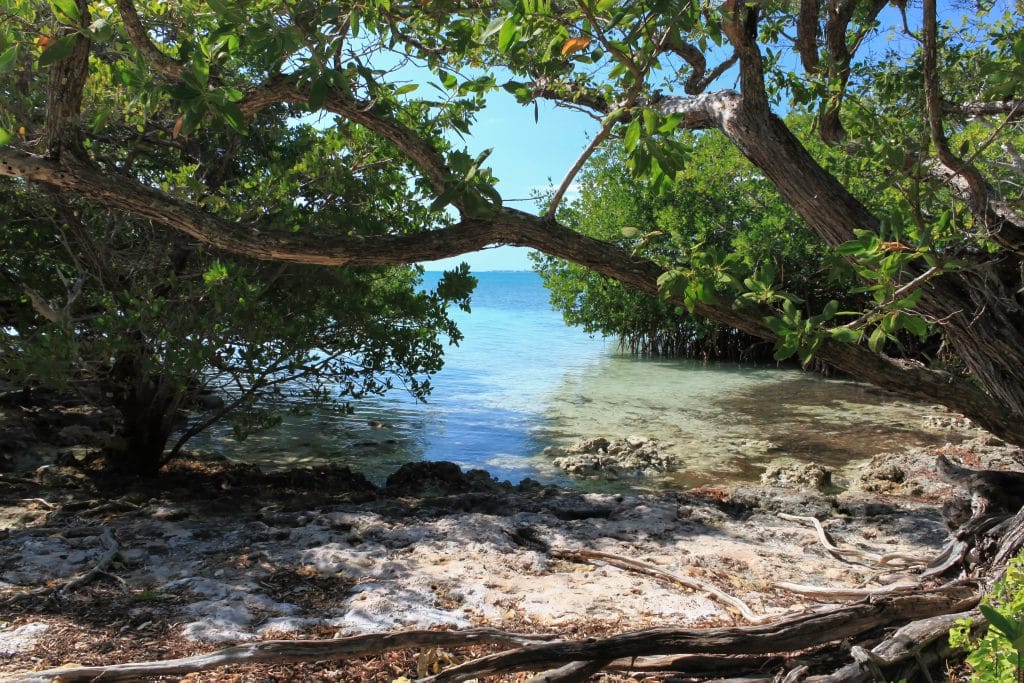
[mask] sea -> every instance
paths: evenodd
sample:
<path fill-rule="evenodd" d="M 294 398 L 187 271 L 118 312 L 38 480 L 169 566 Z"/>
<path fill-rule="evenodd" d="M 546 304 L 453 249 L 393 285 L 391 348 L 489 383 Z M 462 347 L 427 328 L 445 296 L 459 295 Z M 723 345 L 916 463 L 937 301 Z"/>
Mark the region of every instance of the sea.
<path fill-rule="evenodd" d="M 923 416 L 937 410 L 852 381 L 831 379 L 791 368 L 641 357 L 620 350 L 616 339 L 592 335 L 564 323 L 560 313 L 552 309 L 540 276 L 532 271 L 474 273 L 478 280 L 469 311 L 452 310 L 465 339 L 445 349 L 445 367 L 432 379 L 433 391 L 425 403 L 400 390 L 353 403 L 351 415 L 319 410 L 284 417 L 283 425 L 238 441 L 227 425 L 220 425 L 190 442 L 190 449 L 275 469 L 330 464 L 349 465 L 379 484 L 404 463 L 423 460 L 455 462 L 465 469 L 478 468 L 514 483 L 525 478 L 594 490 L 687 488 L 700 485 L 757 479 L 768 463 L 782 459 L 819 463 L 848 473 L 876 453 L 904 446 L 937 443 L 941 437 L 923 427 Z M 551 453 L 588 437 L 654 439 L 683 465 L 678 472 L 655 478 L 570 478 L 553 465 Z M 443 274 L 426 272 L 423 286 L 432 287 Z"/>

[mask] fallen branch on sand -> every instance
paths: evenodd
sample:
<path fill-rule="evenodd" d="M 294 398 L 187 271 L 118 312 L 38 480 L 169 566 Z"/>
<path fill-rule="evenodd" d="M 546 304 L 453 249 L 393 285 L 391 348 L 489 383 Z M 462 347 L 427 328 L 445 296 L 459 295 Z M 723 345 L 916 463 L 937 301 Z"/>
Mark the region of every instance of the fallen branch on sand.
<path fill-rule="evenodd" d="M 640 561 L 614 554 L 584 550 L 567 550 L 551 549 L 550 555 L 556 558 L 574 561 L 589 562 L 601 561 L 620 568 L 645 574 L 660 579 L 676 583 L 693 590 L 706 593 L 712 598 L 738 613 L 749 622 L 758 623 L 765 621 L 768 617 L 756 615 L 744 602 L 722 591 L 706 582 L 672 573 Z"/>
<path fill-rule="evenodd" d="M 905 565 L 924 565 L 928 562 L 927 558 L 905 553 L 888 553 L 884 554 L 874 553 L 858 548 L 840 548 L 833 543 L 819 520 L 813 517 L 778 513 L 779 518 L 785 520 L 813 526 L 817 533 L 818 540 L 828 553 L 837 559 L 846 562 L 851 562 L 850 557 L 858 558 L 863 561 L 856 564 L 867 562 L 884 565 L 900 564 Z"/>
<path fill-rule="evenodd" d="M 779 589 L 813 599 L 820 602 L 833 602 L 851 600 L 859 600 L 889 593 L 910 591 L 921 587 L 918 581 L 908 581 L 893 584 L 879 588 L 833 588 L 783 582 L 778 582 L 774 585 Z"/>
<path fill-rule="evenodd" d="M 22 683 L 39 683 L 48 682 L 73 683 L 101 680 L 105 682 L 137 680 L 141 677 L 177 675 L 209 670 L 235 664 L 312 661 L 356 657 L 391 650 L 427 647 L 455 647 L 486 643 L 519 646 L 551 640 L 551 636 L 511 633 L 485 628 L 461 631 L 408 631 L 363 635 L 339 639 L 302 641 L 288 640 L 276 640 L 238 645 L 202 655 L 163 661 L 153 661 L 105 666 L 90 666 L 59 668 L 13 675 L 8 681 Z"/>
<path fill-rule="evenodd" d="M 929 591 L 889 595 L 850 605 L 821 609 L 769 623 L 743 627 L 704 629 L 652 629 L 589 641 L 564 641 L 528 646 L 475 659 L 427 678 L 421 679 L 421 683 L 458 683 L 485 676 L 522 671 L 538 671 L 571 662 L 604 660 L 664 654 L 749 655 L 793 652 L 839 640 L 912 618 L 921 619 L 971 608 L 976 604 L 978 597 L 977 587 L 966 584 L 956 584 Z"/>

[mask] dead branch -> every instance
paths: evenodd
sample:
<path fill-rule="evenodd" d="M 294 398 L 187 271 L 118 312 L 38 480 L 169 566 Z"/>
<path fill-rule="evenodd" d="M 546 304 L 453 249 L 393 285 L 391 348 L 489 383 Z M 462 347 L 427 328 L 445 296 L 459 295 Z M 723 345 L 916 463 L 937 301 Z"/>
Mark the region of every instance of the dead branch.
<path fill-rule="evenodd" d="M 941 615 L 913 622 L 899 629 L 891 636 L 869 651 L 856 646 L 850 650 L 855 661 L 830 675 L 810 677 L 804 680 L 810 683 L 866 683 L 873 680 L 916 680 L 920 671 L 927 677 L 927 668 L 946 654 L 945 650 L 929 653 L 929 647 L 948 638 L 949 630 L 957 620 L 977 615 L 970 610 L 958 613 Z M 897 666 L 901 667 L 898 674 L 889 673 L 881 679 L 875 678 L 877 671 Z"/>
<path fill-rule="evenodd" d="M 238 645 L 202 655 L 163 661 L 154 661 L 114 665 L 56 668 L 12 675 L 7 681 L 22 683 L 75 683 L 101 680 L 105 682 L 136 680 L 144 676 L 176 675 L 208 670 L 235 664 L 249 664 L 263 662 L 286 662 L 313 661 L 354 657 L 390 650 L 426 647 L 453 647 L 484 643 L 494 643 L 506 645 L 520 645 L 551 640 L 550 636 L 510 633 L 487 628 L 462 631 L 406 631 L 355 636 L 338 639 L 302 641 L 276 640 Z"/>
<path fill-rule="evenodd" d="M 919 581 L 895 583 L 881 588 L 833 588 L 783 582 L 776 583 L 775 587 L 785 591 L 808 597 L 820 602 L 833 602 L 851 600 L 859 600 L 889 593 L 910 591 L 920 588 Z"/>
<path fill-rule="evenodd" d="M 614 554 L 584 550 L 562 550 L 554 549 L 549 552 L 552 557 L 574 561 L 588 562 L 601 561 L 623 569 L 637 572 L 660 579 L 676 583 L 695 591 L 707 593 L 710 597 L 736 612 L 749 622 L 758 623 L 765 621 L 768 617 L 755 615 L 744 602 L 718 589 L 710 583 L 668 572 L 647 563 Z"/>
<path fill-rule="evenodd" d="M 574 662 L 550 671 L 542 673 L 530 678 L 526 683 L 582 683 L 587 680 L 595 673 L 599 672 L 610 663 L 606 661 L 594 661 L 590 662 Z"/>
<path fill-rule="evenodd" d="M 842 561 L 859 564 L 867 562 L 885 565 L 899 564 L 910 565 L 924 565 L 928 562 L 926 558 L 906 553 L 887 553 L 883 555 L 856 548 L 841 549 L 833 543 L 819 520 L 813 517 L 799 516 L 783 513 L 779 513 L 778 518 L 785 520 L 813 526 L 821 544 L 830 555 Z M 860 558 L 864 562 L 853 562 L 846 556 Z"/>
<path fill-rule="evenodd" d="M 910 619 L 922 619 L 972 608 L 979 598 L 979 586 L 962 582 L 931 590 L 888 594 L 850 605 L 820 609 L 774 622 L 744 627 L 704 629 L 652 629 L 589 641 L 564 641 L 528 646 L 478 658 L 424 679 L 420 683 L 456 683 L 499 673 L 543 670 L 570 662 L 603 660 L 665 654 L 678 655 L 696 653 L 707 655 L 786 653 L 861 635 L 878 628 Z"/>

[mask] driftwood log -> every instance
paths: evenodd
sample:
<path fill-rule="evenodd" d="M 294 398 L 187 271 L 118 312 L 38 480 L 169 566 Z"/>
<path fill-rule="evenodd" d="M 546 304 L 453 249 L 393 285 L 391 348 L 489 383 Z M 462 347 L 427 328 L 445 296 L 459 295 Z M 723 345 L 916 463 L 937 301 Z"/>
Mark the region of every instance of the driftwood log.
<path fill-rule="evenodd" d="M 970 495 L 972 515 L 950 534 L 950 540 L 921 576 L 921 586 L 897 585 L 863 594 L 834 594 L 832 598 L 858 598 L 854 603 L 825 605 L 802 613 L 741 627 L 703 629 L 658 628 L 581 641 L 554 640 L 552 636 L 517 634 L 488 629 L 453 631 L 405 631 L 317 641 L 269 641 L 240 645 L 201 655 L 171 660 L 110 665 L 59 668 L 8 675 L 10 682 L 119 681 L 208 670 L 232 664 L 340 660 L 391 650 L 431 647 L 455 648 L 484 643 L 508 646 L 506 650 L 473 659 L 421 679 L 419 683 L 454 683 L 514 672 L 534 672 L 532 683 L 584 682 L 601 670 L 629 672 L 671 672 L 692 678 L 773 682 L 858 683 L 875 680 L 931 680 L 931 673 L 950 655 L 947 634 L 957 619 L 976 615 L 975 606 L 994 581 L 1002 576 L 1006 563 L 1024 547 L 1024 496 L 1005 495 L 1019 485 L 1024 495 L 1024 474 L 968 470 L 940 457 L 936 467 L 949 479 L 964 487 Z M 602 561 L 638 572 L 649 568 L 644 563 L 604 554 L 549 549 L 550 554 L 574 561 Z M 858 559 L 881 561 L 885 558 L 859 554 Z M 662 579 L 678 581 L 676 575 L 660 575 Z M 851 554 L 833 546 L 841 554 Z"/>

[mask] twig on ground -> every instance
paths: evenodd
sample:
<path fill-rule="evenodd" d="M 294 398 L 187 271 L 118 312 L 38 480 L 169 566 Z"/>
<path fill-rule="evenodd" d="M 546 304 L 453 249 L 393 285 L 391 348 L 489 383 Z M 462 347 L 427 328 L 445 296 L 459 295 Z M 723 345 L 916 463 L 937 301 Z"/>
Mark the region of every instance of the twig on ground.
<path fill-rule="evenodd" d="M 737 612 L 745 619 L 753 623 L 760 623 L 770 617 L 756 615 L 744 602 L 720 590 L 709 583 L 669 572 L 644 562 L 621 556 L 602 552 L 583 550 L 568 550 L 552 549 L 549 554 L 554 558 L 588 562 L 601 561 L 623 569 L 634 571 L 679 584 L 696 591 L 704 592 L 717 601 Z"/>
<path fill-rule="evenodd" d="M 912 591 L 921 587 L 918 581 L 896 583 L 879 588 L 833 588 L 783 582 L 779 582 L 775 584 L 777 588 L 822 602 L 829 602 L 849 600 L 858 600 L 895 592 Z"/>

